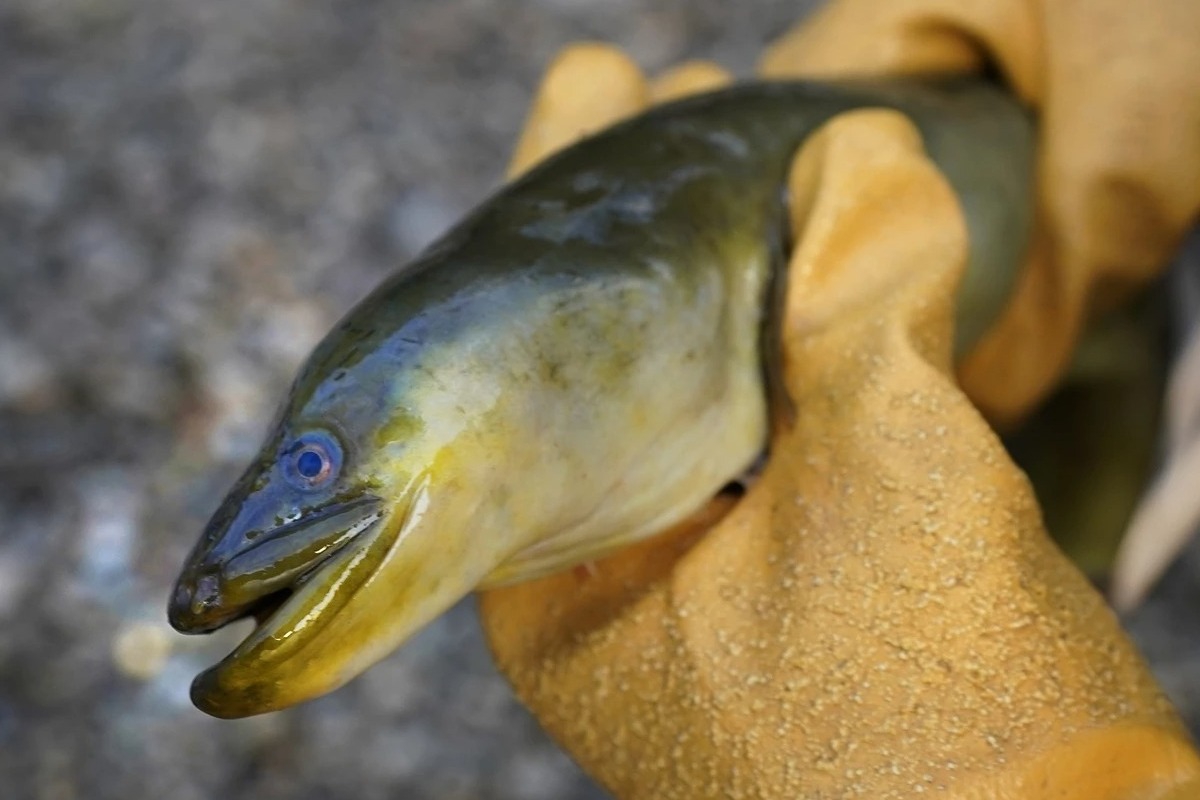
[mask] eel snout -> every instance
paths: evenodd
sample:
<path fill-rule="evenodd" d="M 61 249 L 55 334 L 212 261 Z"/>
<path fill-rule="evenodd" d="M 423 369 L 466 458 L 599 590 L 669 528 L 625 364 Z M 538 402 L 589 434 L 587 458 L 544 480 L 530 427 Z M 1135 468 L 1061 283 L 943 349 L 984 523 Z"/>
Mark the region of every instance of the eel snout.
<path fill-rule="evenodd" d="M 364 497 L 350 502 L 331 504 L 257 535 L 228 530 L 204 539 L 219 543 L 206 552 L 195 554 L 182 572 L 173 592 L 168 610 L 169 622 L 178 631 L 189 634 L 210 632 L 245 617 L 254 616 L 261 623 L 330 559 L 375 524 L 380 516 L 381 501 L 374 497 Z M 246 543 L 232 552 L 219 544 L 232 538 Z"/>

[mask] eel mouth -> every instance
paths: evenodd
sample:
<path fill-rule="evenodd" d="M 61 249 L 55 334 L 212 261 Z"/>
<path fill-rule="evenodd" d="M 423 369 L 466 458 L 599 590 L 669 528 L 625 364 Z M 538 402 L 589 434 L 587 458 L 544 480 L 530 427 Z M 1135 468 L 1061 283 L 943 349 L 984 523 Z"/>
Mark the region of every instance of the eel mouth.
<path fill-rule="evenodd" d="M 261 534 L 233 556 L 217 560 L 210 556 L 196 559 L 183 571 L 174 590 L 168 612 L 170 622 L 175 629 L 186 634 L 208 633 L 247 617 L 253 617 L 261 630 L 283 606 L 344 550 L 363 537 L 380 519 L 381 500 L 371 495 L 350 501 L 331 504 Z"/>
<path fill-rule="evenodd" d="M 180 576 L 168 610 L 172 626 L 184 633 L 206 633 L 251 616 L 258 625 L 228 656 L 196 677 L 191 688 L 191 700 L 202 711 L 221 718 L 238 718 L 275 710 L 298 701 L 288 695 L 326 677 L 319 666 L 327 643 L 326 630 L 364 582 L 369 580 L 383 554 L 375 546 L 385 528 L 384 502 L 376 496 L 362 496 L 353 500 L 327 505 L 249 539 L 242 531 L 229 530 L 230 538 L 214 537 L 218 544 L 194 556 Z M 238 548 L 222 548 L 221 540 L 241 542 Z"/>

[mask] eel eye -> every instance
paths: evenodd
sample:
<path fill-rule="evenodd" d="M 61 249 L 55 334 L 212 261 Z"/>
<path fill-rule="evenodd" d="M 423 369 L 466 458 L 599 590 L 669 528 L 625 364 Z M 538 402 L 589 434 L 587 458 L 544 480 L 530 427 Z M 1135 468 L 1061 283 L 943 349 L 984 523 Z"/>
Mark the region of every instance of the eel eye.
<path fill-rule="evenodd" d="M 300 437 L 290 449 L 287 457 L 288 477 L 301 488 L 306 489 L 318 488 L 334 477 L 340 466 L 341 454 L 336 442 L 329 435 L 322 433 L 311 433 Z"/>
<path fill-rule="evenodd" d="M 316 449 L 311 447 L 303 450 L 296 456 L 296 468 L 300 476 L 310 480 L 317 480 L 327 471 L 329 466 L 327 458 Z"/>

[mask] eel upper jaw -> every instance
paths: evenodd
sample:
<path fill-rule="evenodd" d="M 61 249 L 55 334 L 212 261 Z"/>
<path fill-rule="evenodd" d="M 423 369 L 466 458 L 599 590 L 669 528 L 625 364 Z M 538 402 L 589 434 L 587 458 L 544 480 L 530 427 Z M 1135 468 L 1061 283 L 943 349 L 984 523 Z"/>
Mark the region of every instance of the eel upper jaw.
<path fill-rule="evenodd" d="M 358 546 L 380 518 L 381 498 L 365 496 L 351 501 L 330 504 L 261 534 L 247 547 L 229 557 L 213 558 L 211 553 L 192 557 L 175 585 L 168 611 L 169 621 L 175 629 L 186 634 L 207 633 L 253 615 L 260 631 L 289 597 L 321 571 L 344 549 Z"/>

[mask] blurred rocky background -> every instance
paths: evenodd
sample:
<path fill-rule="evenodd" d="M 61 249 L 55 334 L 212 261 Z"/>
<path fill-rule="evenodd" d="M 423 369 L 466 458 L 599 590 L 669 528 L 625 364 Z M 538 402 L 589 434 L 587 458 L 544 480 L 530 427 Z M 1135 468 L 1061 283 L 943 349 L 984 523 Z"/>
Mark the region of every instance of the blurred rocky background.
<path fill-rule="evenodd" d="M 225 654 L 246 628 L 199 638 L 178 637 L 166 625 L 163 608 L 174 574 L 205 520 L 255 447 L 299 360 L 333 321 L 391 269 L 412 256 L 496 185 L 542 68 L 562 45 L 580 38 L 612 39 L 652 70 L 692 55 L 716 58 L 745 75 L 762 45 L 813 5 L 808 1 L 509 0 L 2 0 L 0 21 L 0 796 L 17 800 L 252 798 L 604 798 L 541 733 L 491 666 L 468 600 L 371 672 L 338 693 L 290 711 L 235 723 L 209 719 L 189 706 L 190 677 Z M 1200 725 L 1200 558 L 1193 550 L 1130 624 L 1164 684 L 1195 726 Z"/>

